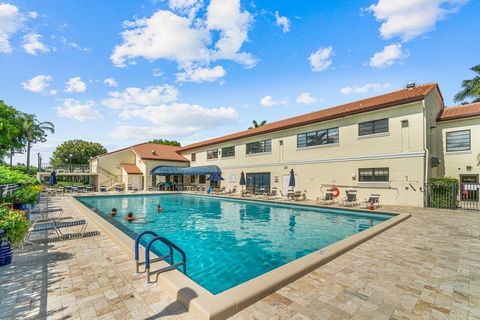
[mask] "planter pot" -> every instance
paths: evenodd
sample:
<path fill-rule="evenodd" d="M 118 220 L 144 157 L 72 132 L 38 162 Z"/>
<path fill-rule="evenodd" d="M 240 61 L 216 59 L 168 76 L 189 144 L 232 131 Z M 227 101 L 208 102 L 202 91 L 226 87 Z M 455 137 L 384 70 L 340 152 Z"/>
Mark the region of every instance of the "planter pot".
<path fill-rule="evenodd" d="M 3 230 L 0 230 L 0 266 L 8 265 L 12 263 L 13 253 L 13 249 L 10 244 L 9 244 L 5 241 L 3 241 L 3 234 L 4 234 Z"/>

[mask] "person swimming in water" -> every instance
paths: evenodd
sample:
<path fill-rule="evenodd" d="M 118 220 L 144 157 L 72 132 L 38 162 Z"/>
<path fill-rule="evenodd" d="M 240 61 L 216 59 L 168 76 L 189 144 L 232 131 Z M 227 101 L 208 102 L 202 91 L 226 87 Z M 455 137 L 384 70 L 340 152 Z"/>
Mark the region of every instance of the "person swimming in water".
<path fill-rule="evenodd" d="M 135 219 L 132 212 L 130 212 L 127 214 L 127 218 L 126 216 L 125 219 L 127 222 L 131 222 L 135 220 Z"/>
<path fill-rule="evenodd" d="M 156 205 L 157 211 L 158 212 L 164 211 L 163 207 L 162 209 L 160 203 L 159 203 Z"/>
<path fill-rule="evenodd" d="M 116 208 L 112 208 L 111 211 L 111 216 L 115 216 L 117 213 L 117 209 Z"/>

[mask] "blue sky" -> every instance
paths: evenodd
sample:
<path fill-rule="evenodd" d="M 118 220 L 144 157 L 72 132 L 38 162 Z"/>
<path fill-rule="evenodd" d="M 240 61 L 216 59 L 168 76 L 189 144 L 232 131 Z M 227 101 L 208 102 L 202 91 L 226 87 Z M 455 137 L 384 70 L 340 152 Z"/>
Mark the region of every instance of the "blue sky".
<path fill-rule="evenodd" d="M 35 146 L 33 152 L 41 152 L 44 159 L 48 159 L 55 146 L 65 140 L 79 138 L 102 143 L 110 150 L 155 138 L 177 139 L 185 144 L 245 129 L 253 119 L 273 121 L 398 89 L 410 82 L 439 82 L 447 105 L 453 105 L 452 96 L 459 90 L 461 81 L 473 77 L 469 68 L 479 63 L 480 0 L 424 0 L 318 1 L 303 0 L 291 1 L 188 0 L 140 1 L 44 1 L 0 1 L 0 99 L 25 112 L 35 113 L 40 120 L 53 121 L 57 131 L 45 144 Z M 24 162 L 23 155 L 18 155 L 15 160 Z"/>

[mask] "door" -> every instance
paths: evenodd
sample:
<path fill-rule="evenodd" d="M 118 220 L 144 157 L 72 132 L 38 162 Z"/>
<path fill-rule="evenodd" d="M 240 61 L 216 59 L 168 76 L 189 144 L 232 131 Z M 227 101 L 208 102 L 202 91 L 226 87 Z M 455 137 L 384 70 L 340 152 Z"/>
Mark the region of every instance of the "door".
<path fill-rule="evenodd" d="M 478 201 L 479 199 L 479 175 L 460 175 L 461 189 L 461 200 L 464 201 Z"/>
<path fill-rule="evenodd" d="M 140 175 L 131 175 L 130 177 L 130 181 L 132 185 L 132 187 L 137 189 L 139 190 L 143 190 L 142 185 L 142 176 Z"/>
<path fill-rule="evenodd" d="M 268 193 L 270 192 L 271 180 L 271 175 L 268 171 L 268 173 L 247 173 L 246 176 L 246 184 L 247 190 L 255 194 L 259 194 Z"/>

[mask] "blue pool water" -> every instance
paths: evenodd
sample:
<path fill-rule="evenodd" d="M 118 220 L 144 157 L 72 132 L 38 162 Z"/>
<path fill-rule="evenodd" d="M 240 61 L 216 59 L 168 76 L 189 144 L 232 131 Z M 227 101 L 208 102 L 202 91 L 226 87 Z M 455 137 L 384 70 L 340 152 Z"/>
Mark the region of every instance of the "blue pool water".
<path fill-rule="evenodd" d="M 152 195 L 90 196 L 76 199 L 133 238 L 142 231 L 151 230 L 171 240 L 183 249 L 187 256 L 187 275 L 212 293 L 217 294 L 278 267 L 387 220 L 389 216 L 348 211 L 336 209 L 329 209 L 210 197 L 206 196 L 179 194 Z M 124 220 L 128 211 L 133 211 L 137 220 L 131 223 Z M 112 208 L 118 208 L 118 213 L 114 218 L 109 215 Z M 156 210 L 156 205 L 159 201 L 164 211 L 159 214 Z M 154 253 L 167 252 L 159 244 Z"/>

